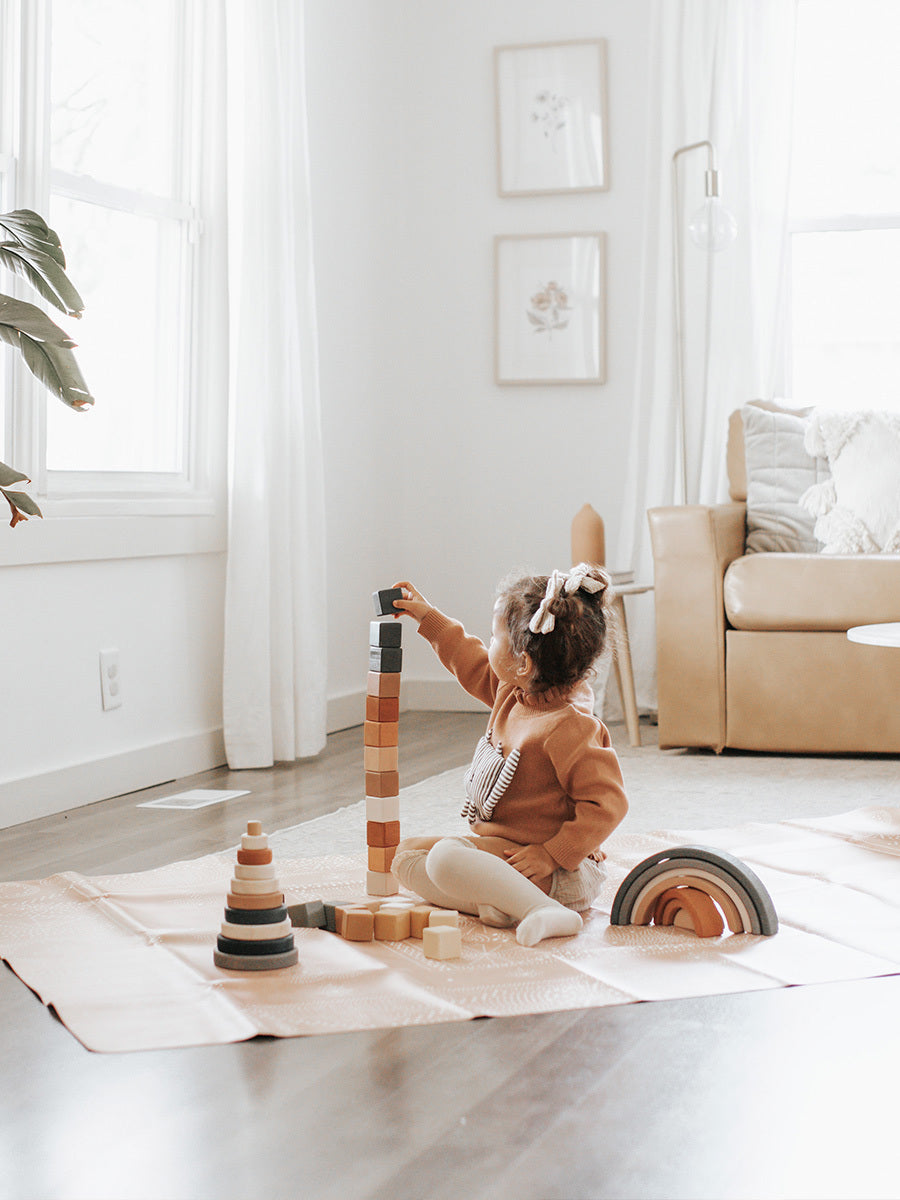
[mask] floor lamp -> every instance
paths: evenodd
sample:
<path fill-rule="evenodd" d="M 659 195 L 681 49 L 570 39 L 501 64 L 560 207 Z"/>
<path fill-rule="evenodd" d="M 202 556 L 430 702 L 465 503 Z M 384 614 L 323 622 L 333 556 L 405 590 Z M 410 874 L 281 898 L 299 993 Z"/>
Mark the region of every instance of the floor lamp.
<path fill-rule="evenodd" d="M 682 244 L 681 218 L 678 181 L 678 163 L 680 156 L 705 147 L 707 151 L 707 168 L 705 174 L 705 201 L 689 222 L 688 231 L 692 241 L 697 247 L 709 253 L 718 252 L 727 248 L 737 236 L 737 223 L 732 213 L 722 205 L 719 194 L 719 175 L 716 163 L 716 151 L 712 142 L 705 140 L 676 149 L 672 158 L 673 248 L 674 254 L 674 312 L 677 368 L 678 412 L 681 470 L 681 504 L 687 504 L 687 462 L 683 322 Z"/>

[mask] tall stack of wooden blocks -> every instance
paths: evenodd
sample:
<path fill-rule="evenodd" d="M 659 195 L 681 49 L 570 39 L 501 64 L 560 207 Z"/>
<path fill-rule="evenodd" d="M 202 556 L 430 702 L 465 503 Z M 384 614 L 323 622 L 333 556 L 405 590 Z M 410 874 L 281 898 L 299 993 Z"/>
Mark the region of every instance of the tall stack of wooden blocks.
<path fill-rule="evenodd" d="M 374 620 L 370 625 L 369 664 L 364 732 L 364 756 L 368 859 L 367 894 L 377 896 L 395 895 L 400 890 L 390 868 L 400 839 L 399 786 L 399 705 L 402 659 L 402 628 L 399 621 Z M 394 599 L 402 599 L 402 588 L 374 592 L 373 600 L 377 617 L 393 616 L 398 612 L 393 607 Z"/>

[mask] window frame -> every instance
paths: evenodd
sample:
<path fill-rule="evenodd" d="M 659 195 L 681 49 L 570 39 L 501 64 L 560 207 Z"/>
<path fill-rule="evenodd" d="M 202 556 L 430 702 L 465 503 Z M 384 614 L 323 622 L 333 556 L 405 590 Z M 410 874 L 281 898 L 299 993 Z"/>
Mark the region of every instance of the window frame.
<path fill-rule="evenodd" d="M 186 137 L 181 139 L 179 199 L 168 199 L 52 169 L 49 162 L 49 84 L 52 0 L 4 0 L 0 26 L 0 67 L 5 77 L 5 123 L 0 125 L 0 198 L 7 202 L 2 210 L 27 207 L 48 215 L 51 191 L 121 211 L 181 222 L 186 252 L 183 298 L 186 330 L 182 371 L 182 470 L 175 472 L 50 471 L 46 465 L 46 405 L 60 402 L 39 384 L 14 352 L 0 354 L 0 382 L 4 387 L 5 459 L 32 476 L 31 491 L 45 515 L 0 538 L 0 564 L 223 551 L 225 546 L 226 502 L 225 492 L 227 413 L 222 399 L 227 396 L 227 312 L 222 301 L 224 220 L 219 196 L 222 168 L 218 138 L 203 136 L 216 111 L 217 64 L 204 74 L 213 10 L 209 0 L 184 0 L 181 36 L 184 59 Z M 34 292 L 4 271 L 3 289 L 35 303 Z M 77 338 L 77 330 L 62 320 L 63 327 Z"/>

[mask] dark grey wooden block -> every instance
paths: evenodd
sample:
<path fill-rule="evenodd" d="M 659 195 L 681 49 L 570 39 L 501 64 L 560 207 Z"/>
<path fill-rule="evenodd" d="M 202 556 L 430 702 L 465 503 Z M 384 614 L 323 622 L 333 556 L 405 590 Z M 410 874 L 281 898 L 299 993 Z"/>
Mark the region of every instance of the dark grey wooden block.
<path fill-rule="evenodd" d="M 403 592 L 401 588 L 393 588 L 391 589 L 380 590 L 373 593 L 373 601 L 376 614 L 380 616 L 392 615 L 400 611 L 393 607 L 393 601 L 403 599 Z"/>
<path fill-rule="evenodd" d="M 293 905 L 288 907 L 287 912 L 294 927 L 317 928 L 326 928 L 326 918 L 324 905 L 321 900 L 314 900 Z"/>
<path fill-rule="evenodd" d="M 400 647 L 402 643 L 402 624 L 398 621 L 371 621 L 370 626 L 370 637 L 369 642 L 371 647 Z"/>
<path fill-rule="evenodd" d="M 391 647 L 370 647 L 369 670 L 376 673 L 387 674 L 400 673 L 402 669 L 402 649 Z"/>

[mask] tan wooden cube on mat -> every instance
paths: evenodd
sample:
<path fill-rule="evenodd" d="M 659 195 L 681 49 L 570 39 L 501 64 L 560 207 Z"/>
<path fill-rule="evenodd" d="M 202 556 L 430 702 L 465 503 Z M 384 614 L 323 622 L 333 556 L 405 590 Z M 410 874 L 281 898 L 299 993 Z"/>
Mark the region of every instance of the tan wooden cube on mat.
<path fill-rule="evenodd" d="M 367 908 L 360 907 L 358 908 L 350 908 L 344 911 L 340 931 L 343 938 L 349 941 L 372 941 L 374 937 L 374 925 L 375 915 Z"/>
<path fill-rule="evenodd" d="M 372 695 L 384 698 L 400 697 L 401 673 L 385 673 L 369 671 L 367 677 L 367 695 Z"/>
<path fill-rule="evenodd" d="M 411 932 L 410 936 L 418 939 L 422 938 L 424 929 L 429 926 L 429 921 L 433 908 L 429 905 L 416 905 L 410 912 Z"/>
<path fill-rule="evenodd" d="M 375 940 L 384 941 L 402 941 L 410 936 L 410 917 L 409 910 L 399 910 L 381 909 L 374 916 L 374 934 Z"/>

